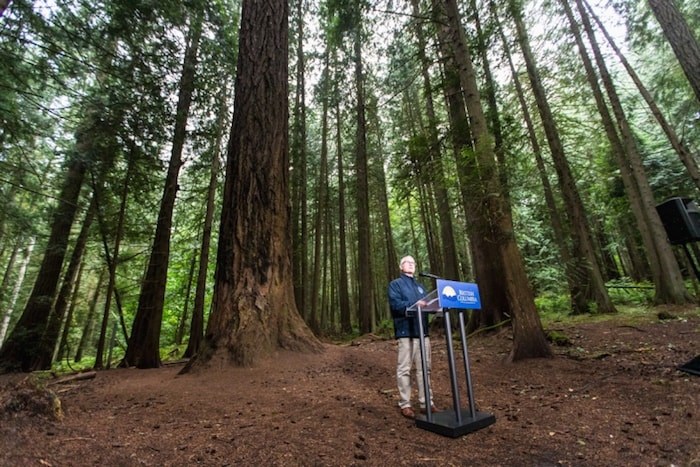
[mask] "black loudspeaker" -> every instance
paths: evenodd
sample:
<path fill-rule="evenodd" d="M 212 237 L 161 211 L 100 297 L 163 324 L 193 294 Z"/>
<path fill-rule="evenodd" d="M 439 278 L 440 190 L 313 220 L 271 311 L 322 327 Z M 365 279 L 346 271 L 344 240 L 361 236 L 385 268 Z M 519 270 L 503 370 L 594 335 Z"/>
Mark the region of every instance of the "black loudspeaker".
<path fill-rule="evenodd" d="M 700 209 L 696 203 L 689 198 L 675 197 L 677 198 L 671 198 L 656 206 L 657 211 L 665 228 L 670 243 L 675 245 L 679 244 L 683 244 L 696 241 L 700 241 Z"/>

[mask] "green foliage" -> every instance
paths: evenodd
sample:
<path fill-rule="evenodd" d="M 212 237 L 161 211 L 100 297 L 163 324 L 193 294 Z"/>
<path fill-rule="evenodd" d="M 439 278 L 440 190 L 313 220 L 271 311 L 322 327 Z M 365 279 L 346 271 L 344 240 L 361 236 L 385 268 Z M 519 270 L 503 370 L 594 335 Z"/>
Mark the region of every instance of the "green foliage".
<path fill-rule="evenodd" d="M 568 294 L 549 292 L 545 292 L 535 298 L 535 304 L 540 316 L 544 320 L 554 321 L 562 319 L 570 314 L 571 307 L 570 298 Z"/>
<path fill-rule="evenodd" d="M 394 332 L 393 321 L 390 319 L 385 319 L 378 323 L 374 333 L 378 336 L 386 338 L 391 338 L 394 336 Z"/>
<path fill-rule="evenodd" d="M 611 281 L 607 283 L 608 292 L 612 301 L 616 304 L 620 304 L 636 306 L 647 306 L 652 304 L 655 292 L 653 284 L 649 282 L 635 283 L 626 278 L 621 280 Z"/>

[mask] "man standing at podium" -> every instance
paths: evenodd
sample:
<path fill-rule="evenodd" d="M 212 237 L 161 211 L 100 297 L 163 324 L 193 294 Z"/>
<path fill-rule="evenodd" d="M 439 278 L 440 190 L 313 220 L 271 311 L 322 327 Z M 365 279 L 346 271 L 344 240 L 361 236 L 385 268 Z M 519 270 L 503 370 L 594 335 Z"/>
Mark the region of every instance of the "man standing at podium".
<path fill-rule="evenodd" d="M 401 275 L 390 283 L 388 287 L 388 295 L 394 327 L 395 337 L 398 342 L 397 383 L 400 397 L 399 406 L 402 415 L 408 418 L 415 418 L 415 413 L 411 405 L 412 386 L 411 381 L 411 368 L 415 366 L 418 385 L 419 401 L 421 408 L 425 408 L 425 394 L 422 373 L 419 326 L 417 314 L 409 317 L 406 313 L 406 309 L 424 297 L 426 293 L 423 288 L 414 277 L 416 266 L 413 256 L 404 256 L 399 263 Z M 427 373 L 430 378 L 431 361 L 430 342 L 428 335 L 428 317 L 426 312 L 423 316 L 423 327 L 425 338 Z M 430 392 L 431 411 L 436 411 Z"/>

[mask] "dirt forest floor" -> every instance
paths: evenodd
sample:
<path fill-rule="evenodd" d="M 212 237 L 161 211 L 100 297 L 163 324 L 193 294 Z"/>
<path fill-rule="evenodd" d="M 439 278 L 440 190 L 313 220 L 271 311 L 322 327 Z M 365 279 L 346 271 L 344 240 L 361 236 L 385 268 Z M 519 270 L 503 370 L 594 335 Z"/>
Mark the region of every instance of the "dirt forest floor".
<path fill-rule="evenodd" d="M 153 370 L 120 369 L 98 372 L 95 378 L 45 386 L 60 399 L 62 418 L 34 414 L 30 403 L 17 398 L 27 384 L 26 375 L 0 376 L 0 466 L 179 466 L 200 465 L 381 466 L 386 465 L 453 466 L 700 466 L 700 377 L 676 370 L 678 366 L 700 354 L 700 314 L 697 309 L 673 310 L 674 319 L 659 320 L 655 308 L 646 319 L 629 322 L 616 321 L 548 326 L 571 339 L 569 346 L 553 346 L 555 358 L 506 363 L 512 340 L 508 332 L 470 338 L 469 351 L 477 410 L 495 415 L 495 424 L 455 439 L 423 430 L 399 414 L 395 384 L 396 342 L 367 336 L 345 345 L 326 344 L 324 353 L 315 355 L 283 353 L 252 368 L 231 368 L 192 375 L 178 375 L 182 363 Z M 433 337 L 434 363 L 432 382 L 439 409 L 453 406 L 444 339 Z M 458 378 L 463 399 L 466 385 L 458 358 Z"/>

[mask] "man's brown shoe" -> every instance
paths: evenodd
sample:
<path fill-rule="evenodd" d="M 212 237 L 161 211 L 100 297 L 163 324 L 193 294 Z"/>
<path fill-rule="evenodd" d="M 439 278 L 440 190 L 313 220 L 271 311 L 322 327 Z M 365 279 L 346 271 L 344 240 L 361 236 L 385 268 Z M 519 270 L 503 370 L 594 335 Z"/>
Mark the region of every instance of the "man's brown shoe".
<path fill-rule="evenodd" d="M 405 408 L 401 408 L 401 413 L 404 417 L 412 419 L 415 418 L 415 413 L 411 407 L 403 407 Z"/>
<path fill-rule="evenodd" d="M 431 413 L 435 413 L 440 411 L 439 410 L 435 405 L 431 405 Z M 421 408 L 421 413 L 424 414 L 427 412 L 425 407 Z"/>

